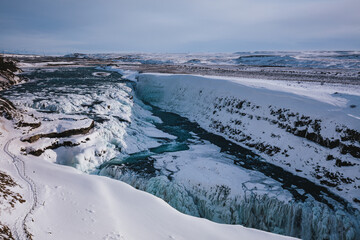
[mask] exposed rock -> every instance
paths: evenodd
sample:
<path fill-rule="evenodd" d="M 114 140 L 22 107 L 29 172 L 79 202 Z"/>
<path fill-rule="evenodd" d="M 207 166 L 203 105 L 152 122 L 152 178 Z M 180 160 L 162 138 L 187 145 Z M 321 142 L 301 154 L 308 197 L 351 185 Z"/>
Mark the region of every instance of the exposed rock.
<path fill-rule="evenodd" d="M 20 141 L 32 143 L 40 139 L 41 138 L 60 138 L 69 137 L 73 135 L 86 134 L 93 128 L 94 128 L 95 124 L 93 120 L 90 125 L 90 126 L 83 128 L 76 129 L 72 129 L 61 132 L 57 132 L 41 134 L 34 135 L 27 138 L 20 139 L 22 140 Z"/>
<path fill-rule="evenodd" d="M 322 125 L 322 121 L 319 119 L 313 119 L 309 116 L 300 115 L 299 113 L 294 113 L 289 109 L 281 108 L 277 108 L 271 105 L 268 107 L 270 115 L 276 118 L 269 118 L 248 113 L 246 108 L 254 109 L 258 109 L 259 107 L 246 100 L 224 97 L 226 98 L 216 98 L 214 105 L 215 111 L 212 112 L 214 114 L 223 109 L 229 113 L 234 114 L 234 118 L 230 121 L 236 125 L 243 127 L 241 120 L 242 117 L 248 117 L 249 119 L 253 119 L 266 121 L 273 125 L 276 125 L 287 132 L 299 137 L 309 140 L 329 149 L 338 148 L 342 154 L 350 154 L 356 158 L 360 158 L 360 148 L 356 145 L 360 143 L 360 132 L 353 129 L 350 129 L 345 126 L 337 126 L 335 131 L 341 134 L 339 139 L 331 139 L 323 137 L 321 133 Z M 227 125 L 225 126 L 220 122 L 216 120 L 213 120 L 209 127 L 217 129 L 221 133 L 226 133 L 229 137 L 232 135 L 241 135 L 240 139 L 232 138 L 238 142 L 242 142 L 244 138 L 243 133 L 239 130 Z M 260 147 L 256 149 L 263 152 L 264 148 Z M 258 145 L 259 144 L 250 143 L 250 147 Z M 273 152 L 268 152 L 270 156 Z"/>
<path fill-rule="evenodd" d="M 41 126 L 41 122 L 30 123 L 21 121 L 20 120 L 17 124 L 18 127 L 30 127 L 31 129 L 35 129 Z"/>
<path fill-rule="evenodd" d="M 35 150 L 31 148 L 25 149 L 24 149 L 27 153 L 35 156 L 39 156 L 43 153 L 48 149 L 56 149 L 60 147 L 72 147 L 80 145 L 80 143 L 74 143 L 70 141 L 66 141 L 59 143 L 60 142 L 56 142 L 51 145 L 46 147 L 42 149 L 39 149 Z"/>
<path fill-rule="evenodd" d="M 16 193 L 11 190 L 12 187 L 18 186 L 18 184 L 8 175 L 4 172 L 0 171 L 0 201 L 1 205 L 5 205 L 8 204 L 13 208 L 14 208 L 16 203 L 24 203 L 25 201 L 19 193 Z"/>
<path fill-rule="evenodd" d="M 0 222 L 0 239 L 13 240 L 14 240 L 14 238 L 10 229 L 8 226 L 4 225 Z"/>
<path fill-rule="evenodd" d="M 357 165 L 348 161 L 342 161 L 342 160 L 337 158 L 336 161 L 335 165 L 339 167 L 348 166 L 352 166 Z"/>
<path fill-rule="evenodd" d="M 119 121 L 121 122 L 125 122 L 129 124 L 131 124 L 131 122 L 118 116 L 112 116 L 115 118 Z"/>
<path fill-rule="evenodd" d="M 0 97 L 0 112 L 1 116 L 5 117 L 6 119 L 11 120 L 13 119 L 17 111 L 15 106 L 8 100 L 2 97 Z"/>
<path fill-rule="evenodd" d="M 16 61 L 8 59 L 6 59 L 1 56 L 0 57 L 0 90 L 8 88 L 11 86 L 16 84 L 23 80 L 23 78 L 17 76 L 16 73 L 21 72 L 21 71 L 16 65 Z"/>

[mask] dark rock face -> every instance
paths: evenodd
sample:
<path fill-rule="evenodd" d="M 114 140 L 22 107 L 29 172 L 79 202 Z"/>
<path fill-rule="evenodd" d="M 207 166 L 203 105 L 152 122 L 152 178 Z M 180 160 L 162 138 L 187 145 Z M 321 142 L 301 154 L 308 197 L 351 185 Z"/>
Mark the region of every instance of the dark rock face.
<path fill-rule="evenodd" d="M 18 127 L 30 127 L 31 129 L 35 129 L 41 126 L 41 122 L 30 123 L 21 121 L 20 120 L 17 124 Z"/>
<path fill-rule="evenodd" d="M 0 57 L 0 71 L 4 71 L 15 72 L 18 70 L 19 70 L 16 65 L 16 62 L 11 60 L 4 59 L 3 57 Z"/>
<path fill-rule="evenodd" d="M 43 149 L 31 150 L 27 153 L 35 156 L 39 156 L 43 153 L 48 149 L 56 149 L 60 147 L 72 147 L 80 145 L 80 143 L 74 143 L 70 141 L 65 141 L 61 143 L 57 142 L 53 143 L 52 145 L 48 146 Z"/>
<path fill-rule="evenodd" d="M 129 121 L 118 116 L 112 116 L 115 118 L 120 122 L 124 122 L 130 124 L 132 123 L 130 122 Z"/>
<path fill-rule="evenodd" d="M 348 161 L 342 161 L 342 160 L 337 158 L 336 161 L 335 165 L 339 167 L 350 166 L 354 166 L 355 164 Z"/>
<path fill-rule="evenodd" d="M 6 59 L 0 56 L 0 90 L 3 89 L 9 88 L 11 86 L 18 83 L 21 79 L 18 77 L 17 77 L 15 73 L 21 71 L 16 65 L 16 61 L 8 59 Z"/>
<path fill-rule="evenodd" d="M 288 109 L 275 107 L 270 105 L 268 108 L 269 114 L 275 118 L 271 118 L 253 114 L 249 114 L 246 110 L 254 110 L 260 108 L 260 106 L 255 105 L 248 101 L 234 98 L 229 98 L 217 98 L 214 104 L 215 111 L 212 113 L 214 114 L 224 109 L 235 117 L 230 121 L 236 125 L 242 125 L 241 119 L 246 117 L 250 119 L 261 120 L 269 122 L 271 124 L 276 125 L 281 129 L 285 129 L 285 131 L 299 137 L 309 140 L 329 149 L 338 148 L 342 154 L 350 154 L 356 158 L 360 158 L 360 147 L 356 146 L 356 143 L 360 143 L 360 132 L 353 129 L 350 129 L 345 126 L 339 126 L 334 130 L 339 133 L 340 138 L 336 139 L 330 139 L 322 136 L 321 132 L 322 126 L 323 128 L 321 119 L 313 119 L 309 116 L 304 116 L 299 113 L 295 113 Z M 221 133 L 225 133 L 231 138 L 237 141 L 242 142 L 249 139 L 239 130 L 213 119 L 210 127 L 216 129 Z M 275 151 L 264 151 L 266 148 L 256 145 L 257 149 L 270 155 Z M 267 146 L 273 149 L 277 152 L 276 147 L 272 146 Z"/>
<path fill-rule="evenodd" d="M 27 138 L 21 139 L 21 141 L 26 142 L 32 143 L 40 139 L 41 138 L 60 138 L 69 137 L 73 135 L 87 134 L 90 130 L 94 128 L 95 124 L 93 120 L 92 123 L 88 127 L 76 129 L 72 129 L 57 133 L 58 132 L 43 134 L 38 134 Z"/>
<path fill-rule="evenodd" d="M 25 127 L 29 127 L 32 130 L 37 128 L 41 126 L 41 122 L 26 122 L 24 121 L 23 112 L 15 107 L 15 105 L 9 100 L 3 97 L 0 97 L 0 117 L 4 117 L 8 120 L 13 120 L 13 122 L 17 128 Z"/>
<path fill-rule="evenodd" d="M 2 97 L 0 97 L 0 115 L 4 117 L 9 120 L 12 120 L 16 114 L 17 110 L 13 103 L 7 99 Z"/>
<path fill-rule="evenodd" d="M 359 131 L 347 127 L 340 123 L 331 125 L 327 124 L 324 120 L 287 109 L 274 106 L 258 106 L 250 101 L 233 97 L 217 97 L 215 100 L 211 109 L 209 118 L 211 122 L 208 127 L 234 141 L 265 154 L 271 157 L 275 157 L 278 162 L 291 168 L 296 172 L 300 173 L 309 174 L 313 177 L 318 180 L 320 184 L 329 187 L 335 188 L 339 191 L 343 191 L 345 186 L 350 184 L 357 188 L 354 184 L 356 179 L 342 171 L 342 168 L 349 168 L 360 165 L 348 155 L 360 159 L 360 135 Z M 305 172 L 300 168 L 293 168 L 293 160 L 290 156 L 294 146 L 284 144 L 287 138 L 282 138 L 281 132 L 304 139 L 317 144 L 310 146 L 307 142 L 303 142 L 317 154 L 321 149 L 323 159 L 319 159 L 319 163 L 313 160 L 302 159 L 302 164 L 311 168 L 310 172 Z M 263 134 L 267 134 L 264 138 L 249 131 L 249 127 L 253 129 L 255 125 L 260 131 L 256 134 L 261 134 L 261 128 L 263 128 Z M 272 133 L 265 129 L 270 125 L 275 127 Z M 328 168 L 329 164 L 336 168 Z M 228 120 L 224 121 L 224 114 Z M 315 154 L 314 157 L 320 157 Z"/>

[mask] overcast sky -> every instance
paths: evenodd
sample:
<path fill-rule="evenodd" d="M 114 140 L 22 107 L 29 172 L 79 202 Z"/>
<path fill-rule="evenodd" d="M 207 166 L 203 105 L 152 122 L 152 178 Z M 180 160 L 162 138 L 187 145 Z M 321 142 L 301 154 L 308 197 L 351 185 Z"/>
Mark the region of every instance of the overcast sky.
<path fill-rule="evenodd" d="M 172 0 L 0 0 L 0 51 L 21 51 L 52 54 L 74 52 L 224 52 L 268 50 L 360 50 L 360 0 Z"/>

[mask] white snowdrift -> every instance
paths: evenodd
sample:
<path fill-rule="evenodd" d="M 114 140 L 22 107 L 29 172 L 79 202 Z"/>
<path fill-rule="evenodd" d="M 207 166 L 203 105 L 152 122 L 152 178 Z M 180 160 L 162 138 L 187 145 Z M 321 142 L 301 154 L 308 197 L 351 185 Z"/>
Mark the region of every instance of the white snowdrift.
<path fill-rule="evenodd" d="M 128 80 L 136 82 L 137 80 L 138 72 L 136 71 L 129 70 L 125 70 L 112 66 L 109 66 L 105 67 L 99 67 L 96 69 L 109 71 L 116 72 L 122 75 L 122 78 Z"/>
<path fill-rule="evenodd" d="M 99 176 L 87 175 L 73 168 L 51 163 L 35 157 L 21 156 L 25 160 L 27 176 L 33 180 L 36 186 L 38 203 L 36 209 L 25 222 L 29 232 L 33 235 L 33 239 L 289 239 L 289 238 L 236 225 L 228 225 L 218 224 L 202 219 L 182 214 L 172 208 L 162 200 L 147 193 L 139 191 L 122 182 Z M 10 124 L 1 122 L 2 125 L 7 124 L 6 128 L 2 126 L 3 134 L 0 142 L 2 159 L 0 163 L 1 169 L 9 174 L 23 187 L 24 197 L 28 197 L 30 190 L 17 174 L 11 159 L 3 150 L 5 144 L 11 137 L 22 134 L 10 129 Z M 27 202 L 22 205 L 17 204 L 13 210 L 1 212 L 0 216 L 3 223 L 15 227 L 15 222 L 19 222 L 29 206 Z M 9 150 L 14 153 L 18 152 L 23 143 L 16 139 L 10 146 Z"/>

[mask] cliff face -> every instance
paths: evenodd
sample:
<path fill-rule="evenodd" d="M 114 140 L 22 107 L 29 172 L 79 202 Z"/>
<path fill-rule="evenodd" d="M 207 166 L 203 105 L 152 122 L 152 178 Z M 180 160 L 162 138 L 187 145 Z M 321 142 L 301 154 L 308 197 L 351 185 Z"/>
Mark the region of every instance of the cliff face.
<path fill-rule="evenodd" d="M 7 88 L 15 84 L 19 83 L 22 79 L 16 75 L 18 73 L 22 71 L 16 66 L 16 61 L 4 58 L 1 55 L 0 57 L 0 90 L 6 89 Z"/>
<path fill-rule="evenodd" d="M 252 87 L 255 80 L 249 80 L 249 84 L 245 83 L 246 79 L 241 81 L 209 78 L 186 75 L 169 75 L 141 74 L 137 86 L 137 92 L 143 100 L 168 111 L 177 113 L 196 122 L 202 127 L 210 132 L 217 134 L 240 145 L 251 149 L 262 156 L 265 160 L 295 174 L 308 179 L 340 195 L 346 195 L 346 199 L 358 207 L 358 186 L 360 179 L 358 175 L 360 152 L 359 110 L 356 103 L 359 98 L 358 94 L 339 89 L 334 86 L 330 88 L 310 85 L 303 90 L 298 86 L 290 86 L 276 83 L 272 87 L 265 87 L 268 82 L 264 81 L 258 86 Z"/>

